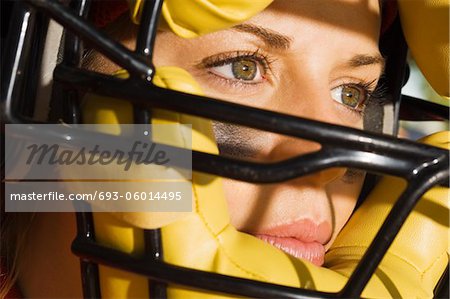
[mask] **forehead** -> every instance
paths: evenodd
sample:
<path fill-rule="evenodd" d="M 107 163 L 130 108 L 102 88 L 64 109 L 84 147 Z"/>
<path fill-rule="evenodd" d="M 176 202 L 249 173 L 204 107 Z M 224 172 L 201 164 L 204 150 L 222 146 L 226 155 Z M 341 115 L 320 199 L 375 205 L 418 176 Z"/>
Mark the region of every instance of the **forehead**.
<path fill-rule="evenodd" d="M 295 36 L 300 31 L 328 30 L 330 32 L 334 31 L 341 33 L 347 32 L 353 34 L 372 39 L 376 38 L 378 40 L 380 24 L 380 9 L 379 0 L 275 0 L 268 8 L 258 15 L 254 17 L 251 21 L 260 25 L 270 27 L 279 32 L 290 33 Z"/>

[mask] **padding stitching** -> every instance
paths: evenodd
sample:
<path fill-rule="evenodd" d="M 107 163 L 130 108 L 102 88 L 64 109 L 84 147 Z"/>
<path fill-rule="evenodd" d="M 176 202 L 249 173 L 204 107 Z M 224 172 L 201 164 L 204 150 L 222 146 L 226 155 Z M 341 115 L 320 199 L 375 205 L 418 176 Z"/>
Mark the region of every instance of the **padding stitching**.
<path fill-rule="evenodd" d="M 421 280 L 423 280 L 423 279 L 426 274 L 426 272 L 427 272 L 433 268 L 437 262 L 438 262 L 446 256 L 447 256 L 447 252 L 445 252 L 435 260 L 432 264 L 423 271 L 421 276 Z"/>

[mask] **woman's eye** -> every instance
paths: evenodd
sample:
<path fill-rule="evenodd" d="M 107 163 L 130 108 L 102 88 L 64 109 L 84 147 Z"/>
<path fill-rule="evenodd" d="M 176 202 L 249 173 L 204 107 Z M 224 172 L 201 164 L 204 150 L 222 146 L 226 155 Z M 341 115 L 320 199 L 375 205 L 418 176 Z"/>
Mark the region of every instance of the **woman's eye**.
<path fill-rule="evenodd" d="M 263 77 L 260 70 L 261 66 L 255 61 L 251 59 L 247 58 L 237 58 L 237 59 L 219 66 L 210 67 L 210 71 L 215 74 L 224 78 L 234 80 L 251 81 L 251 83 L 257 83 L 262 81 Z"/>
<path fill-rule="evenodd" d="M 364 103 L 365 103 L 367 96 L 367 91 L 364 89 L 357 86 L 351 85 L 341 85 L 331 90 L 331 95 L 332 99 L 355 110 L 361 110 Z"/>

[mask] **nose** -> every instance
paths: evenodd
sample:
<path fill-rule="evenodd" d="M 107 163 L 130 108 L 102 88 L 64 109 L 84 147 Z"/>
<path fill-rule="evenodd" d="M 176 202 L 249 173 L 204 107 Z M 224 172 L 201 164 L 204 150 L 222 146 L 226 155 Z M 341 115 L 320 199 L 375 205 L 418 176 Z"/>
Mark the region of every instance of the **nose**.
<path fill-rule="evenodd" d="M 273 143 L 273 146 L 265 159 L 273 162 L 280 161 L 314 152 L 321 150 L 321 145 L 315 142 L 283 136 L 279 136 Z M 346 170 L 345 168 L 331 168 L 312 173 L 295 180 L 299 182 L 301 181 L 310 185 L 314 185 L 321 187 L 335 180 L 340 178 L 345 174 Z"/>
<path fill-rule="evenodd" d="M 317 66 L 317 64 L 302 64 L 301 68 L 294 68 L 294 71 L 289 74 L 291 80 L 282 80 L 282 85 L 277 93 L 277 100 L 274 105 L 276 110 L 283 113 L 324 122 L 343 125 L 342 120 L 334 108 L 335 104 L 331 98 L 328 78 L 329 76 L 327 68 Z M 322 147 L 319 143 L 309 140 L 290 137 L 280 135 L 276 135 L 272 140 L 270 150 L 266 150 L 267 155 L 266 158 L 272 162 L 284 160 L 297 156 L 319 151 Z M 310 184 L 322 186 L 345 175 L 346 169 L 342 168 L 334 168 L 317 172 L 301 178 Z"/>

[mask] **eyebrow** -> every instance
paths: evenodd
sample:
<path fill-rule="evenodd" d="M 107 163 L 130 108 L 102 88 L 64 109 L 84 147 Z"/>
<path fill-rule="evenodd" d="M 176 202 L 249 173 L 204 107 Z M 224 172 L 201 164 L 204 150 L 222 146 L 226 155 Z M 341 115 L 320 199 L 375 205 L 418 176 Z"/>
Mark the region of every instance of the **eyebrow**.
<path fill-rule="evenodd" d="M 291 40 L 288 36 L 284 35 L 272 30 L 268 29 L 252 24 L 239 24 L 232 27 L 232 29 L 242 32 L 250 33 L 262 39 L 265 44 L 275 49 L 280 49 L 285 50 L 289 48 L 291 44 Z"/>
<path fill-rule="evenodd" d="M 292 40 L 291 38 L 287 36 L 266 28 L 256 25 L 247 23 L 245 24 L 239 24 L 232 27 L 232 29 L 242 32 L 250 33 L 258 37 L 264 41 L 268 46 L 275 49 L 279 49 L 286 50 L 290 48 Z M 377 64 L 381 64 L 384 71 L 385 59 L 379 54 L 371 55 L 363 54 L 359 54 L 352 57 L 346 64 L 353 68 Z"/>
<path fill-rule="evenodd" d="M 385 60 L 380 54 L 370 55 L 363 54 L 359 54 L 354 56 L 347 62 L 347 65 L 353 68 L 355 68 L 370 65 L 379 64 L 383 66 L 383 69 L 385 64 Z"/>

